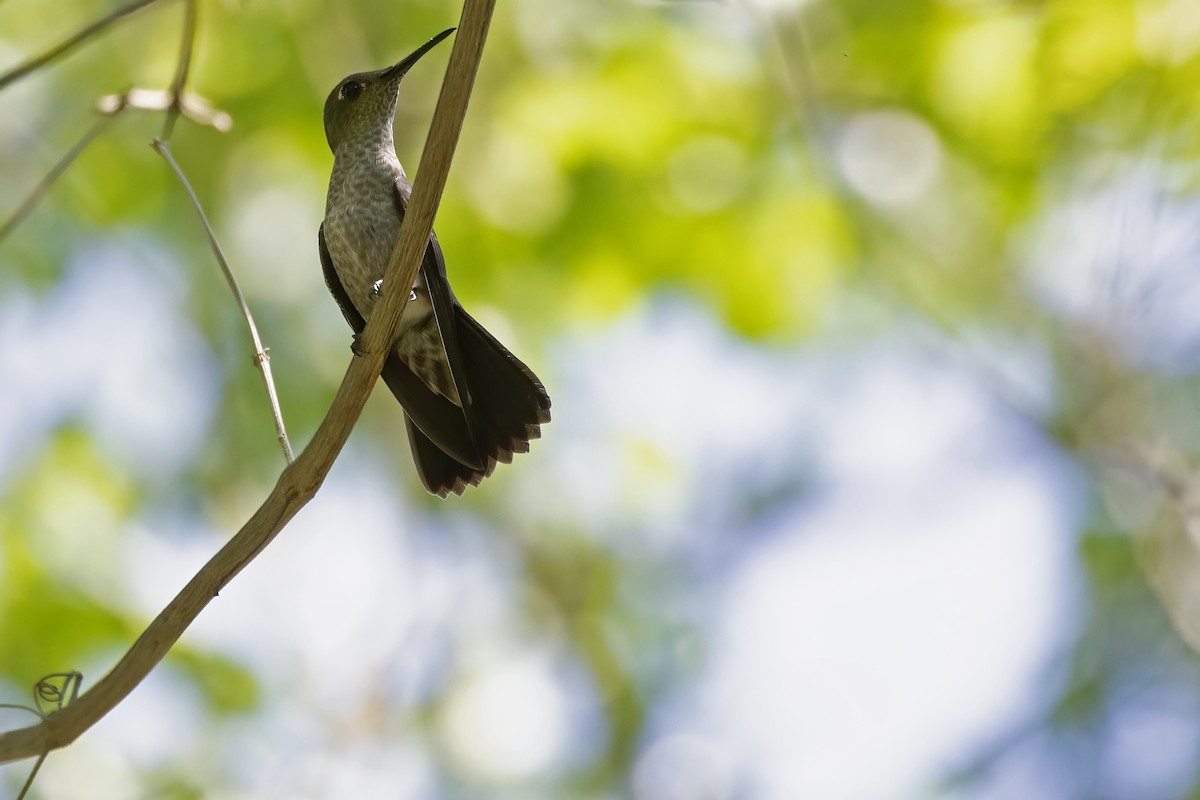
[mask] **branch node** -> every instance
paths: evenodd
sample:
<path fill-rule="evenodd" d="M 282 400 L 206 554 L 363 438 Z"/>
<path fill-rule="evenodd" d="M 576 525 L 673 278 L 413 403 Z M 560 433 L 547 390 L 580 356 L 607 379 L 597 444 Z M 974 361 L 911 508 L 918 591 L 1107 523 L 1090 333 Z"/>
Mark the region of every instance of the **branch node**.
<path fill-rule="evenodd" d="M 189 91 L 184 91 L 177 96 L 170 91 L 134 87 L 121 94 L 107 95 L 100 98 L 96 106 L 102 114 L 111 115 L 125 109 L 132 109 L 156 112 L 169 112 L 173 109 L 177 109 L 180 115 L 202 126 L 211 127 L 221 133 L 227 133 L 232 129 L 233 119 L 228 113 L 216 108 L 205 98 Z"/>

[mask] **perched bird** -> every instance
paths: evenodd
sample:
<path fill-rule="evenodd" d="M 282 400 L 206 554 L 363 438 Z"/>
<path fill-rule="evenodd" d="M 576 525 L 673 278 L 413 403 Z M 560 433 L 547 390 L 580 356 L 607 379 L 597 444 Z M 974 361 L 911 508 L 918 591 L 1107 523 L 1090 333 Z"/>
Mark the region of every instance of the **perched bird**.
<path fill-rule="evenodd" d="M 514 453 L 528 452 L 530 440 L 540 437 L 540 425 L 549 421 L 550 398 L 538 378 L 463 309 L 451 289 L 438 237 L 432 233 L 399 326 L 399 337 L 383 368 L 382 377 L 405 411 L 409 440 L 420 478 L 428 491 L 443 497 L 479 483 L 493 471 L 497 462 L 509 463 Z M 411 185 L 395 153 L 392 126 L 402 77 L 425 54 L 452 32 L 452 28 L 437 35 L 391 68 L 348 76 L 329 94 L 324 111 L 325 134 L 334 157 L 324 220 L 317 237 L 326 284 L 357 337 L 372 309 L 411 194 Z"/>

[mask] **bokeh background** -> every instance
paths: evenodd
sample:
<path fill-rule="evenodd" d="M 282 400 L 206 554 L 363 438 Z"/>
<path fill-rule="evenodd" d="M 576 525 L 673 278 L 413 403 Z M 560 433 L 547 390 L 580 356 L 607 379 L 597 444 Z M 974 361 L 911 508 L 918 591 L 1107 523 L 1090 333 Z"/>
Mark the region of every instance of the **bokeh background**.
<path fill-rule="evenodd" d="M 141 688 L 73 746 L 50 757 L 35 784 L 34 798 L 631 798 L 635 800 L 1156 799 L 1200 797 L 1200 606 L 1193 455 L 1200 446 L 1200 7 L 1190 0 L 764 0 L 750 1 L 502 0 L 437 226 L 461 300 L 545 379 L 556 415 L 533 450 L 462 498 L 441 502 L 420 492 L 395 402 L 379 390 L 318 497 L 210 607 Z M 0 246 L 0 702 L 22 702 L 43 674 L 79 668 L 90 686 L 264 497 L 283 467 L 245 331 L 183 192 L 149 144 L 162 115 L 128 111 L 96 141 Z M 389 64 L 459 17 L 446 0 L 203 0 L 191 89 L 233 117 L 228 134 L 180 120 L 171 145 L 210 214 L 270 348 L 287 425 L 298 449 L 315 429 L 349 360 L 349 333 L 322 283 L 315 243 L 331 161 L 320 124 L 323 99 L 344 74 Z M 177 56 L 182 4 L 154 3 L 79 52 L 0 92 L 0 220 L 93 123 L 98 96 L 170 84 Z M 116 6 L 106 0 L 0 2 L 0 71 Z M 442 46 L 405 79 L 397 122 L 398 153 L 414 170 L 448 53 Z M 30 764 L 0 769 L 0 797 L 14 797 Z M 29 724 L 28 714 L 3 712 L 3 728 Z"/>

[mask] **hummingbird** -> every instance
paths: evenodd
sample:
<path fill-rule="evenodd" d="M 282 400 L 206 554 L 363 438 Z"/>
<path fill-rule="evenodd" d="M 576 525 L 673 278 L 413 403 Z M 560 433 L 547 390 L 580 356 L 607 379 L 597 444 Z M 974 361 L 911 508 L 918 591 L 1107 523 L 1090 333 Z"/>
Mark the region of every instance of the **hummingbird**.
<path fill-rule="evenodd" d="M 386 359 L 381 376 L 404 410 L 408 437 L 420 479 L 427 490 L 441 497 L 459 493 L 491 474 L 498 462 L 511 463 L 513 454 L 528 452 L 530 440 L 540 437 L 540 426 L 550 421 L 550 399 L 539 378 L 464 310 L 449 284 L 443 252 L 436 235 L 432 232 L 399 326 L 396 344 Z M 323 223 L 318 232 L 319 252 L 326 284 L 358 340 L 381 289 L 382 279 L 413 189 L 396 154 L 392 134 L 400 81 L 418 60 L 454 31 L 453 27 L 437 35 L 391 67 L 347 76 L 331 91 L 324 108 L 324 129 L 334 160 Z"/>

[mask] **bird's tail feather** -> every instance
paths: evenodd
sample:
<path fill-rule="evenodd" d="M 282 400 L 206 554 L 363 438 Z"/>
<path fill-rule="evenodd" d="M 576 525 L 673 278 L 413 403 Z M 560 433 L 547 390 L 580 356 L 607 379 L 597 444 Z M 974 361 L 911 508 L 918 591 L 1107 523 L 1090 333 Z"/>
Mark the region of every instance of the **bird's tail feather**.
<path fill-rule="evenodd" d="M 408 433 L 420 477 L 428 490 L 443 497 L 450 493 L 461 494 L 468 485 L 476 485 L 494 470 L 496 463 L 510 463 L 514 453 L 529 452 L 529 441 L 541 437 L 540 425 L 550 421 L 550 398 L 537 376 L 460 307 L 456 307 L 455 329 L 461 350 L 469 400 L 472 411 L 472 426 L 483 463 L 481 468 L 469 466 L 449 455 L 436 445 L 409 419 Z"/>

